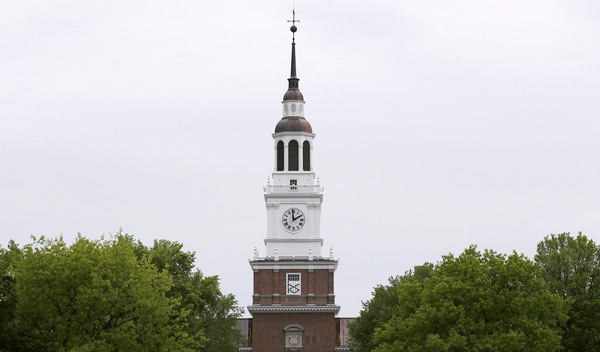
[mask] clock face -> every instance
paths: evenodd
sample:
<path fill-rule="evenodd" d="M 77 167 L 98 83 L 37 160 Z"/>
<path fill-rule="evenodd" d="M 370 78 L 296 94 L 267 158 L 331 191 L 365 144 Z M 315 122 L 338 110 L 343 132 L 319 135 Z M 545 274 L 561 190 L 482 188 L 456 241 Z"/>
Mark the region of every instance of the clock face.
<path fill-rule="evenodd" d="M 290 208 L 283 213 L 282 220 L 282 225 L 287 231 L 292 232 L 296 232 L 300 231 L 303 227 L 306 221 L 305 216 L 301 210 L 294 208 Z"/>

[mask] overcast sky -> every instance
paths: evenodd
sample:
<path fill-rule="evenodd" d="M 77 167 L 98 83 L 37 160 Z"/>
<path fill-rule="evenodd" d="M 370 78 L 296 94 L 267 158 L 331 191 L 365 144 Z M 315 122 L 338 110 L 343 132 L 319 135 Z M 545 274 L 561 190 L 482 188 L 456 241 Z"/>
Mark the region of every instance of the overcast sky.
<path fill-rule="evenodd" d="M 343 316 L 355 316 L 375 286 L 426 261 L 435 262 L 450 252 L 457 254 L 471 244 L 505 253 L 518 252 L 532 258 L 538 242 L 551 233 L 582 231 L 600 243 L 600 1 L 544 0 L 467 1 L 425 0 L 316 1 L 296 0 L 299 86 L 306 100 L 306 116 L 316 134 L 313 165 L 325 189 L 321 230 L 326 254 L 331 246 L 340 262 L 336 276 L 336 298 Z M 4 247 L 10 238 L 25 245 L 32 235 L 62 236 L 71 243 L 78 232 L 93 239 L 122 230 L 149 245 L 158 237 L 181 242 L 185 250 L 197 252 L 197 267 L 208 275 L 220 275 L 223 292 L 234 293 L 243 307 L 251 303 L 252 272 L 248 263 L 255 245 L 263 256 L 267 219 L 262 190 L 273 168 L 272 131 L 281 117 L 281 100 L 288 84 L 291 37 L 289 27 L 293 2 L 277 0 L 253 1 L 34 1 L 3 1 L 0 5 L 0 241 Z"/>

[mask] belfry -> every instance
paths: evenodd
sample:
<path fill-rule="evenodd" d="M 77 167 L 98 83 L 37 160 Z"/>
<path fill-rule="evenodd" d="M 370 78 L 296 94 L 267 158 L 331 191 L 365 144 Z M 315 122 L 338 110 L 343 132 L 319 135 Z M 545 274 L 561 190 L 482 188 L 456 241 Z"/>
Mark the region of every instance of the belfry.
<path fill-rule="evenodd" d="M 260 256 L 257 248 L 250 263 L 254 276 L 252 302 L 247 308 L 252 317 L 246 324 L 249 347 L 241 347 L 239 351 L 271 352 L 290 351 L 322 352 L 347 351 L 344 341 L 340 339 L 340 324 L 344 325 L 336 316 L 341 308 L 335 304 L 334 275 L 338 265 L 332 250 L 322 253 L 323 241 L 320 230 L 321 206 L 323 199 L 323 190 L 313 168 L 313 144 L 315 135 L 310 124 L 305 118 L 304 97 L 299 88 L 299 79 L 296 74 L 296 51 L 295 34 L 297 30 L 295 14 L 290 29 L 292 33 L 291 70 L 287 89 L 282 102 L 282 118 L 277 124 L 272 135 L 274 142 L 274 169 L 264 190 L 267 215 L 267 228 L 265 241 L 265 256 Z"/>

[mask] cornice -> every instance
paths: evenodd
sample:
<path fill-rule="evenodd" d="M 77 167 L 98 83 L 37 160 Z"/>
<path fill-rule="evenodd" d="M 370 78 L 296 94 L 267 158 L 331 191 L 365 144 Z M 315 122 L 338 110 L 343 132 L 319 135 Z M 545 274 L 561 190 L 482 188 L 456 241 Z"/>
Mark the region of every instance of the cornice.
<path fill-rule="evenodd" d="M 323 243 L 323 239 L 321 238 L 284 238 L 280 237 L 276 238 L 272 237 L 270 238 L 263 239 L 265 244 L 270 243 L 314 243 L 316 242 L 322 245 Z"/>
<path fill-rule="evenodd" d="M 341 307 L 337 305 L 317 306 L 267 306 L 251 305 L 247 307 L 250 314 L 259 313 L 334 313 L 337 315 Z"/>
<path fill-rule="evenodd" d="M 310 270 L 323 269 L 327 269 L 330 271 L 336 271 L 338 264 L 338 260 L 299 260 L 291 261 L 285 260 L 281 261 L 258 259 L 260 260 L 249 260 L 249 263 L 254 271 L 262 269 L 267 270 L 304 269 Z"/>
<path fill-rule="evenodd" d="M 317 135 L 315 134 L 310 132 L 298 131 L 283 131 L 281 132 L 277 132 L 272 134 L 272 137 L 275 138 L 287 136 L 291 136 L 291 137 L 300 135 L 303 136 L 313 138 Z M 301 102 L 304 103 L 304 101 Z"/>
<path fill-rule="evenodd" d="M 322 189 L 320 192 L 304 192 L 300 190 L 292 192 L 279 192 L 265 193 L 264 196 L 266 202 L 270 199 L 278 199 L 282 204 L 286 198 L 290 200 L 286 203 L 297 203 L 297 199 L 301 198 L 304 199 L 309 199 L 313 198 L 318 200 L 322 203 L 323 197 Z"/>

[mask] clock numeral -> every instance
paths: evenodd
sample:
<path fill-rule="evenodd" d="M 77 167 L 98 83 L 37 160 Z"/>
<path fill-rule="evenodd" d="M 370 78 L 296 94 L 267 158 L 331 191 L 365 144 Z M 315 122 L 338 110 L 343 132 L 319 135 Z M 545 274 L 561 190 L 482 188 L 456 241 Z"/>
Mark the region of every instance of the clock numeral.
<path fill-rule="evenodd" d="M 282 226 L 287 230 L 291 232 L 297 232 L 301 230 L 306 223 L 305 214 L 301 210 L 294 208 L 290 208 L 283 213 L 282 220 Z"/>

